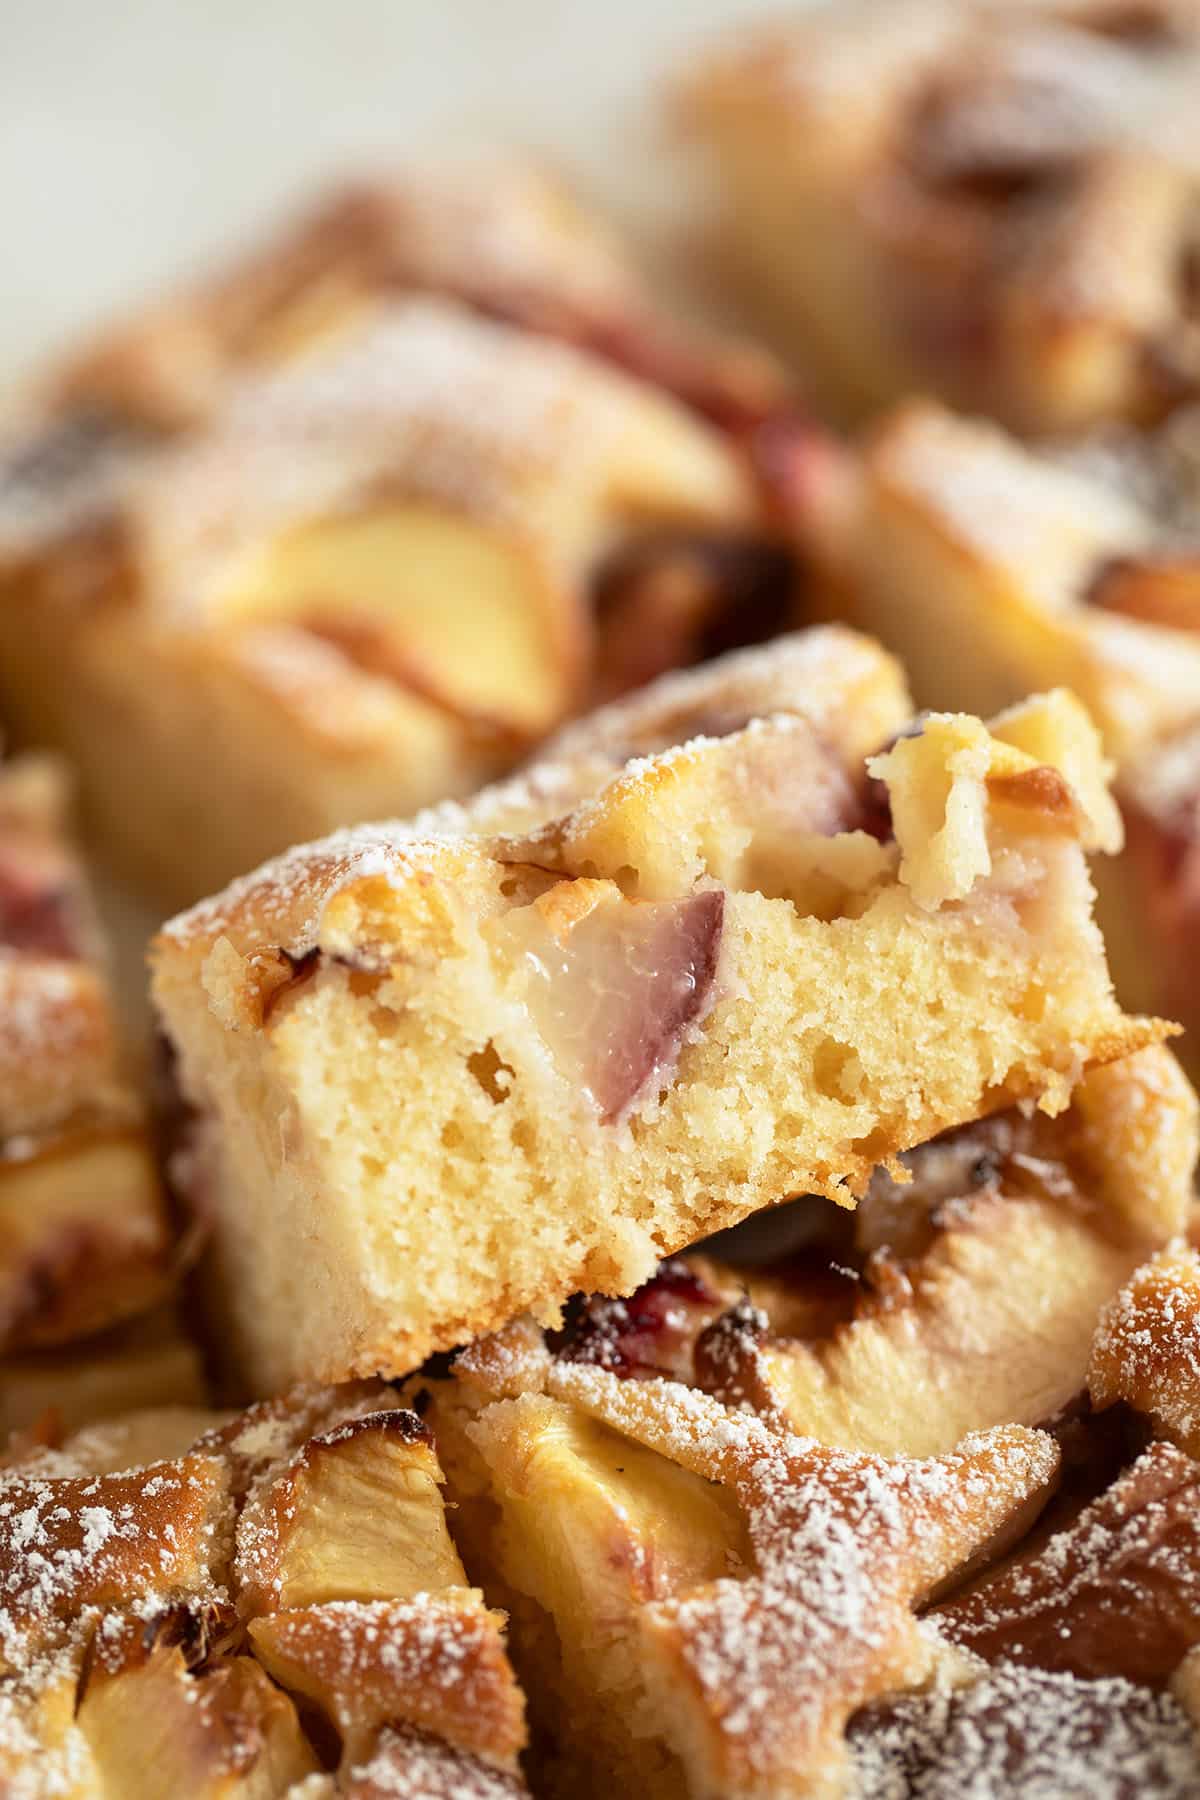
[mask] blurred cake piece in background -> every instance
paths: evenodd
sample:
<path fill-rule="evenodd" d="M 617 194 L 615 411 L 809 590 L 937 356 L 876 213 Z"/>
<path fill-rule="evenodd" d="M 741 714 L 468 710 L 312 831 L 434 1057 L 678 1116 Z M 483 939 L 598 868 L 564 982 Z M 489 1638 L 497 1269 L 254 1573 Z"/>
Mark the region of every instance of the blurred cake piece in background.
<path fill-rule="evenodd" d="M 836 506 L 796 510 L 807 554 L 824 567 L 826 581 L 812 585 L 828 611 L 876 634 L 905 660 L 919 705 L 994 709 L 1031 690 L 1061 683 L 1085 702 L 1117 767 L 1114 790 L 1124 817 L 1126 853 L 1097 865 L 1101 919 L 1119 992 L 1131 1008 L 1166 1008 L 1188 1028 L 1182 1054 L 1195 1069 L 1192 1035 L 1200 1036 L 1200 990 L 1190 949 L 1200 914 L 1200 476 L 1196 450 L 1200 410 L 1179 409 L 1155 431 L 1100 434 L 1054 450 L 1027 447 L 992 424 L 957 416 L 930 402 L 913 401 L 884 417 L 859 449 L 844 452 Z"/>
<path fill-rule="evenodd" d="M 827 580 L 821 592 L 829 609 L 893 647 L 906 663 L 918 705 L 993 710 L 1040 686 L 1066 685 L 1086 704 L 1111 754 L 1121 758 L 1184 725 L 1200 711 L 1200 512 L 1188 513 L 1200 503 L 1200 473 L 1168 459 L 1169 434 L 1182 436 L 1186 416 L 1178 412 L 1161 432 L 1084 440 L 1052 449 L 1026 446 L 995 424 L 954 414 L 934 402 L 913 400 L 885 415 L 855 448 L 826 454 L 843 458 L 836 505 L 796 510 L 797 527 Z"/>
<path fill-rule="evenodd" d="M 198 1361 L 166 1310 L 176 1274 L 177 1253 L 140 1097 L 124 1059 L 98 931 L 81 863 L 67 836 L 67 782 L 63 770 L 48 758 L 25 757 L 0 766 L 0 1418 L 6 1426 L 34 1424 L 48 1410 L 78 1423 L 143 1396 L 150 1400 L 197 1397 L 200 1383 Z"/>
<path fill-rule="evenodd" d="M 1040 0 L 1014 6 L 990 0 L 854 0 L 734 37 L 684 75 L 674 105 L 684 135 L 703 148 L 720 209 L 717 231 L 728 274 L 754 302 L 839 415 L 855 418 L 914 392 L 930 392 L 1031 434 L 1072 432 L 1111 420 L 1147 421 L 1200 388 L 1200 109 L 1200 17 L 1189 1 Z"/>
<path fill-rule="evenodd" d="M 222 280 L 140 320 L 44 387 L 0 451 L 0 690 L 21 740 L 63 748 L 78 766 L 87 825 L 116 866 L 165 906 L 192 900 L 287 845 L 366 818 L 399 814 L 472 789 L 513 765 L 586 703 L 793 624 L 799 570 L 780 523 L 783 496 L 818 485 L 822 470 L 775 366 L 755 354 L 689 338 L 658 313 L 627 268 L 547 180 L 512 174 L 479 184 L 399 181 L 348 195 Z"/>
<path fill-rule="evenodd" d="M 264 245 L 231 259 L 227 267 L 106 330 L 45 375 L 42 395 L 62 413 L 113 415 L 159 433 L 185 429 L 218 412 L 224 395 L 246 370 L 277 367 L 347 330 L 386 299 L 419 293 L 453 299 L 491 319 L 573 343 L 670 392 L 711 421 L 734 429 L 762 418 L 789 400 L 787 384 L 777 363 L 763 350 L 692 327 L 662 309 L 614 230 L 547 166 L 511 154 L 474 165 L 417 167 L 346 184 L 268 235 Z"/>

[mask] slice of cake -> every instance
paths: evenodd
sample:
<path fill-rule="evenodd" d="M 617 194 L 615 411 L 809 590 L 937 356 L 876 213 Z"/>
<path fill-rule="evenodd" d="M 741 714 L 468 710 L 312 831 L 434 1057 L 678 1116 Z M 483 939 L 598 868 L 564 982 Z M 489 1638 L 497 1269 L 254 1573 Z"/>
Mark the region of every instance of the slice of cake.
<path fill-rule="evenodd" d="M 0 1779 L 17 1800 L 59 1793 L 127 1800 L 282 1800 L 285 1793 L 505 1799 L 527 1793 L 517 1765 L 525 1737 L 523 1700 L 505 1654 L 502 1620 L 469 1585 L 450 1535 L 440 1492 L 442 1475 L 428 1430 L 379 1385 L 339 1391 L 298 1391 L 243 1415 L 213 1415 L 194 1408 L 143 1410 L 7 1458 L 0 1479 Z"/>
<path fill-rule="evenodd" d="M 796 639 L 669 682 L 581 727 L 525 779 L 417 824 L 371 827 L 289 854 L 167 926 L 154 948 L 156 999 L 195 1119 L 186 1180 L 214 1231 L 211 1271 L 224 1337 L 251 1384 L 270 1391 L 301 1370 L 329 1377 L 408 1368 L 531 1307 L 548 1317 L 573 1290 L 631 1292 L 663 1255 L 786 1196 L 814 1191 L 851 1204 L 877 1166 L 943 1130 L 1022 1099 L 1059 1112 L 1085 1068 L 1146 1044 L 1164 1028 L 1124 1016 L 1114 1002 L 1091 906 L 1084 847 L 1112 844 L 1115 824 L 1093 726 L 1064 693 L 1029 702 L 993 723 L 944 714 L 912 725 L 897 666 L 866 641 L 833 630 Z"/>
<path fill-rule="evenodd" d="M 404 814 L 497 777 L 572 713 L 643 681 L 793 625 L 798 566 L 776 516 L 784 490 L 811 488 L 805 427 L 791 417 L 787 385 L 765 359 L 680 338 L 618 258 L 539 176 L 398 182 L 346 195 L 292 235 L 204 288 L 134 323 L 52 378 L 0 439 L 0 695 L 22 740 L 66 749 L 77 765 L 87 819 L 102 852 L 164 907 L 185 905 L 287 846 L 365 818 Z"/>
<path fill-rule="evenodd" d="M 152 1313 L 160 1314 L 157 1350 L 148 1352 L 140 1378 L 147 1400 L 196 1392 L 198 1365 L 162 1312 L 173 1287 L 177 1254 L 139 1095 L 126 1064 L 83 868 L 67 836 L 67 785 L 63 769 L 46 759 L 31 757 L 0 765 L 0 1419 L 7 1425 L 31 1423 L 44 1408 L 66 1402 L 74 1417 L 104 1409 L 99 1385 L 88 1382 L 91 1355 L 108 1358 L 128 1335 L 135 1339 Z M 117 1407 L 130 1404 L 128 1394 L 116 1394 Z"/>
<path fill-rule="evenodd" d="M 858 2 L 809 11 L 732 39 L 683 78 L 675 103 L 682 130 L 703 149 L 718 199 L 720 247 L 732 274 L 844 414 L 868 412 L 913 392 L 936 394 L 1036 435 L 1075 431 L 1112 420 L 1145 422 L 1200 384 L 1195 275 L 1195 222 L 1200 134 L 1194 98 L 1200 65 L 1200 26 L 1193 6 L 1162 0 L 1123 8 L 1104 0 L 998 5 L 982 0 L 906 0 L 884 5 Z"/>
<path fill-rule="evenodd" d="M 462 1553 L 494 1601 L 510 1611 L 514 1657 L 531 1704 L 535 1776 L 548 1794 L 825 1793 L 841 1731 L 782 1748 L 781 1737 L 834 1701 L 849 1638 L 858 1638 L 861 1677 L 885 1651 L 885 1610 L 870 1563 L 876 1520 L 902 1457 L 940 1458 L 952 1494 L 956 1449 L 998 1429 L 1052 1423 L 1063 1444 L 1062 1493 L 1078 1487 L 1089 1353 L 1098 1320 L 1143 1250 L 1166 1242 L 1186 1217 L 1196 1149 L 1196 1100 L 1168 1052 L 1157 1047 L 1085 1076 L 1070 1109 L 1052 1120 L 1012 1110 L 951 1133 L 904 1157 L 910 1188 L 877 1174 L 854 1216 L 804 1202 L 805 1248 L 742 1267 L 703 1252 L 669 1260 L 629 1299 L 576 1298 L 561 1329 L 543 1332 L 528 1318 L 465 1350 L 446 1374 L 418 1374 L 407 1391 L 434 1428 L 447 1469 Z M 860 1514 L 828 1515 L 819 1478 L 798 1568 L 805 1592 L 773 1640 L 736 1583 L 753 1590 L 769 1562 L 741 1492 L 711 1482 L 748 1423 L 801 1439 L 816 1466 L 821 1443 L 842 1452 L 823 1466 Z M 894 1753 L 902 1722 L 937 1704 L 918 1693 L 886 1699 L 887 1717 L 863 1713 L 851 1733 L 856 1760 Z M 773 1710 L 775 1656 L 805 1677 L 792 1705 Z M 1198 1768 L 1191 1730 L 1168 1708 L 1191 1774 Z M 1171 1671 L 1184 1651 L 1168 1623 L 1157 1651 Z M 674 1429 L 647 1441 L 643 1424 L 664 1409 Z M 1157 1698 L 1131 1687 L 1131 1710 L 1153 1713 Z M 923 1688 L 929 1676 L 902 1671 L 893 1688 Z M 687 1634 L 695 1662 L 667 1632 L 668 1618 Z M 744 1231 L 726 1236 L 725 1256 L 747 1249 Z M 1036 1503 L 1005 1522 L 1019 1536 Z M 1143 1680 L 1130 1661 L 1104 1673 Z M 783 1484 L 772 1498 L 781 1515 L 789 1498 Z M 1033 1694 L 1012 1697 L 1017 1720 Z M 863 1796 L 910 1792 L 881 1784 Z M 1099 1744 L 1085 1765 L 1100 1773 Z"/>

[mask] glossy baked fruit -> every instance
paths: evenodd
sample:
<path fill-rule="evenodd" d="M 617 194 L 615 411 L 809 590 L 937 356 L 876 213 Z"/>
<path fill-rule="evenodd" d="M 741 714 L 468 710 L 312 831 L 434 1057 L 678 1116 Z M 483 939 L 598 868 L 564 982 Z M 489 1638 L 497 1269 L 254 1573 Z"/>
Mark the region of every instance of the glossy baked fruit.
<path fill-rule="evenodd" d="M 790 1255 L 730 1232 L 720 1259 L 703 1251 L 668 1262 L 629 1300 L 578 1299 L 554 1331 L 524 1319 L 459 1354 L 449 1375 L 419 1374 L 407 1390 L 439 1435 L 466 1561 L 512 1618 L 513 1652 L 532 1706 L 535 1781 L 547 1794 L 603 1794 L 618 1786 L 653 1795 L 924 1794 L 923 1780 L 975 1782 L 980 1758 L 1000 1796 L 1037 1792 L 1059 1722 L 1065 1783 L 1084 1773 L 1107 1796 L 1142 1762 L 1180 1796 L 1200 1772 L 1199 1750 L 1187 1712 L 1157 1691 L 1200 1636 L 1190 1591 L 1192 1464 L 1168 1444 L 1137 1460 L 1143 1435 L 1090 1413 L 1085 1395 L 1092 1338 L 1139 1256 L 1178 1232 L 1186 1216 L 1197 1141 L 1195 1097 L 1166 1052 L 1155 1048 L 1087 1076 L 1070 1110 L 1051 1121 L 1008 1111 L 935 1140 L 904 1158 L 907 1187 L 880 1172 L 852 1217 L 816 1200 L 792 1208 Z M 1094 1523 L 1098 1511 L 1123 1523 L 1102 1553 Z M 1169 1495 L 1172 1510 L 1159 1535 L 1139 1536 Z M 1012 1766 L 997 1764 L 1002 1719 L 1012 1732 Z M 1020 1543 L 1020 1559 L 964 1589 Z M 962 1595 L 928 1612 L 929 1599 L 949 1585 Z M 1087 1561 L 1093 1586 L 1072 1572 Z"/>

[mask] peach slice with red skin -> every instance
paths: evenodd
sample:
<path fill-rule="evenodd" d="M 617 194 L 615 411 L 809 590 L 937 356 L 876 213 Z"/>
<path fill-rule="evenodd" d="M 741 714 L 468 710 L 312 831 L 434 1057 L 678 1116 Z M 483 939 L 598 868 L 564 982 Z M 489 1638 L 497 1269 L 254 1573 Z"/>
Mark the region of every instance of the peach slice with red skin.
<path fill-rule="evenodd" d="M 653 1084 L 670 1082 L 688 1030 L 702 1021 L 714 998 L 723 927 L 725 895 L 714 889 L 677 900 L 648 902 L 626 899 L 612 882 L 583 880 L 557 884 L 531 905 L 507 916 L 494 935 L 514 955 L 522 997 L 559 1070 L 584 1094 L 605 1123 L 622 1122 Z"/>

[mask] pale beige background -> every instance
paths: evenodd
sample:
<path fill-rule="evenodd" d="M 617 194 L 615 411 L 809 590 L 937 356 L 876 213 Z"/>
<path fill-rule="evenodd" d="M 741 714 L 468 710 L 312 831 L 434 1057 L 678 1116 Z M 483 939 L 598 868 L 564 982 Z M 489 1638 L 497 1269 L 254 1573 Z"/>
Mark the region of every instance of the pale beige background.
<path fill-rule="evenodd" d="M 759 0 L 0 0 L 0 386 L 78 327 L 195 266 L 223 244 L 246 236 L 279 205 L 326 175 L 413 153 L 461 156 L 491 142 L 513 139 L 557 152 L 601 196 L 652 217 L 671 201 L 671 173 L 653 123 L 654 90 L 681 51 L 749 18 L 781 10 Z"/>

